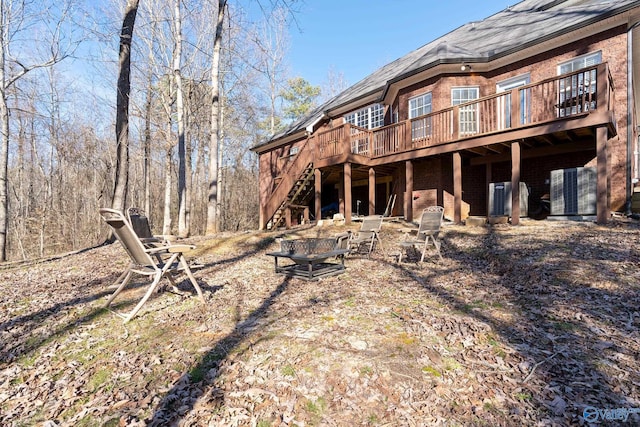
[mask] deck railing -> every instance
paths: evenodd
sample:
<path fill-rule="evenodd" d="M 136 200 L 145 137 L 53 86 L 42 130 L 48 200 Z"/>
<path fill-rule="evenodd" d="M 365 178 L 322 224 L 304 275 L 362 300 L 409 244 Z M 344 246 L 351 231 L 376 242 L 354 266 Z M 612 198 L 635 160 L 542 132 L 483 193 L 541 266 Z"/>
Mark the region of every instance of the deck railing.
<path fill-rule="evenodd" d="M 412 119 L 370 130 L 347 124 L 316 135 L 319 159 L 352 153 L 374 158 L 417 149 L 524 127 L 587 113 L 592 110 L 612 108 L 613 83 L 607 64 L 603 63 L 565 74 L 454 106 Z"/>

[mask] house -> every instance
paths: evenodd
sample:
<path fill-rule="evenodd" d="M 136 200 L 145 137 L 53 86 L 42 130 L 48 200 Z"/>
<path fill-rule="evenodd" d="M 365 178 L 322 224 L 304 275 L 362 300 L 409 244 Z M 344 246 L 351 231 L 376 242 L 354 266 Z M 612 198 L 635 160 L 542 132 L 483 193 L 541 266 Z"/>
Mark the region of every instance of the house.
<path fill-rule="evenodd" d="M 411 220 L 427 205 L 444 205 L 446 218 L 460 223 L 470 215 L 477 216 L 508 214 L 515 225 L 528 213 L 539 211 L 550 197 L 551 217 L 580 216 L 606 222 L 613 211 L 630 212 L 634 186 L 639 177 L 640 45 L 640 0 L 524 0 L 479 22 L 470 22 L 390 63 L 361 80 L 292 125 L 286 131 L 252 148 L 259 156 L 260 180 L 260 229 L 290 224 L 299 211 L 320 219 L 323 207 L 336 202 L 348 223 L 357 214 L 389 214 Z"/>

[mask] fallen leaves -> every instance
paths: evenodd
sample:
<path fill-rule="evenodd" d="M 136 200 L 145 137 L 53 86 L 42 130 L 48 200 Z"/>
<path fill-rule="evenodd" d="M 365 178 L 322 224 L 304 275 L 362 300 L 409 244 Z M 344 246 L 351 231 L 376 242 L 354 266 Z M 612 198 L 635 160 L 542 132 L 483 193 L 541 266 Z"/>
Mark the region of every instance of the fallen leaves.
<path fill-rule="evenodd" d="M 640 350 L 639 271 L 640 228 L 635 223 L 618 221 L 604 227 L 593 224 L 523 221 L 521 226 L 470 227 L 446 225 L 443 232 L 443 261 L 397 263 L 378 250 L 372 258 L 347 257 L 345 274 L 310 283 L 273 274 L 272 260 L 263 254 L 274 244 L 277 233 L 222 235 L 213 240 L 193 239 L 198 246 L 196 276 L 206 293 L 207 305 L 198 304 L 196 299 L 166 292 L 152 296 L 136 320 L 126 325 L 102 307 L 124 265 L 120 246 L 106 246 L 44 262 L 0 270 L 0 425 L 70 426 L 79 425 L 336 425 L 501 425 L 580 424 L 585 406 L 601 408 L 640 407 L 640 374 L 636 366 Z M 136 303 L 145 288 L 142 282 L 126 292 L 115 308 L 126 309 Z M 331 228 L 308 228 L 288 232 L 295 237 L 320 237 L 344 231 Z M 402 224 L 385 223 L 382 236 L 386 248 L 393 248 Z"/>

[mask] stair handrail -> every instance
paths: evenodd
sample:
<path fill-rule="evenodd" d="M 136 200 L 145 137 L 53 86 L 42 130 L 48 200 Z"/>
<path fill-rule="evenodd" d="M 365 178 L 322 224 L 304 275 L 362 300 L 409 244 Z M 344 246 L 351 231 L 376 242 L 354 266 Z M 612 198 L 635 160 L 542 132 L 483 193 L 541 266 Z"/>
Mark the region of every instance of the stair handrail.
<path fill-rule="evenodd" d="M 279 174 L 282 178 L 270 196 L 264 207 L 264 213 L 265 223 L 272 219 L 278 209 L 286 199 L 291 189 L 302 173 L 313 161 L 314 153 L 314 145 L 310 137 L 300 149 L 291 163 Z"/>

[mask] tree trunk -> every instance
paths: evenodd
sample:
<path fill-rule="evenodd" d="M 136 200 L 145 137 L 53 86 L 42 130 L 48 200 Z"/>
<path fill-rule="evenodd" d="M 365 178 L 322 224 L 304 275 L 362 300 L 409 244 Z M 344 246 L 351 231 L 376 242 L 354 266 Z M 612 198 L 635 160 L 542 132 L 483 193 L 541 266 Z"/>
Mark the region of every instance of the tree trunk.
<path fill-rule="evenodd" d="M 144 148 L 143 170 L 144 192 L 144 209 L 148 217 L 151 218 L 151 175 L 150 171 L 151 163 L 151 123 L 153 86 L 151 72 L 149 74 L 147 92 L 147 97 L 145 107 L 145 115 L 144 140 L 143 144 Z"/>
<path fill-rule="evenodd" d="M 167 148 L 165 163 L 165 180 L 164 203 L 163 210 L 164 214 L 163 219 L 163 235 L 171 235 L 171 181 L 172 151 L 172 147 Z"/>
<path fill-rule="evenodd" d="M 130 85 L 131 47 L 135 21 L 139 0 L 128 0 L 126 7 L 121 31 L 119 55 L 119 73 L 117 87 L 116 126 L 115 124 L 117 146 L 115 179 L 112 208 L 123 210 L 126 204 L 126 198 L 128 187 L 129 145 L 128 139 L 129 133 L 129 107 Z"/>
<path fill-rule="evenodd" d="M 178 133 L 178 235 L 181 237 L 187 237 L 189 233 L 186 220 L 187 212 L 186 173 L 185 132 L 184 114 L 185 112 L 181 71 L 182 39 L 181 25 L 180 4 L 180 0 L 174 0 L 174 31 L 175 47 L 173 59 L 173 74 L 176 87 L 176 106 Z"/>
<path fill-rule="evenodd" d="M 7 232 L 8 224 L 8 162 L 9 140 L 9 115 L 7 101 L 7 88 L 5 70 L 6 64 L 5 53 L 7 46 L 5 38 L 5 29 L 8 24 L 5 19 L 6 15 L 4 0 L 0 6 L 0 102 L 0 132 L 1 136 L 0 161 L 0 262 L 6 261 Z"/>
<path fill-rule="evenodd" d="M 218 197 L 217 200 L 217 211 L 218 215 L 217 220 L 217 231 L 226 230 L 224 223 L 224 216 L 220 213 L 223 212 L 222 207 L 229 206 L 225 204 L 225 183 L 223 180 L 224 174 L 224 164 L 223 155 L 225 147 L 224 141 L 225 137 L 224 126 L 225 116 L 224 87 L 221 87 L 221 94 L 219 104 L 219 131 L 218 154 L 217 176 L 216 185 L 217 186 L 216 193 Z"/>
<path fill-rule="evenodd" d="M 227 0 L 218 0 L 218 12 L 214 43 L 211 74 L 212 88 L 211 132 L 209 156 L 209 186 L 207 210 L 207 221 L 206 234 L 212 234 L 218 232 L 218 214 L 217 210 L 218 204 L 217 184 L 218 176 L 218 157 L 220 102 L 220 54 L 223 31 L 224 16 Z"/>
<path fill-rule="evenodd" d="M 2 145 L 0 153 L 0 262 L 6 261 L 7 234 L 8 224 L 8 158 L 9 136 L 9 116 L 4 83 L 4 55 L 0 53 L 0 87 L 2 91 L 0 95 L 0 131 L 2 139 Z"/>
<path fill-rule="evenodd" d="M 191 165 L 192 159 L 192 145 L 191 138 L 189 135 L 189 139 L 186 139 L 185 156 L 185 176 L 186 182 L 185 189 L 186 187 L 185 196 L 185 219 L 187 234 L 191 234 L 191 218 L 193 179 L 193 169 Z M 189 114 L 187 114 L 185 120 L 185 127 L 189 128 Z"/>

